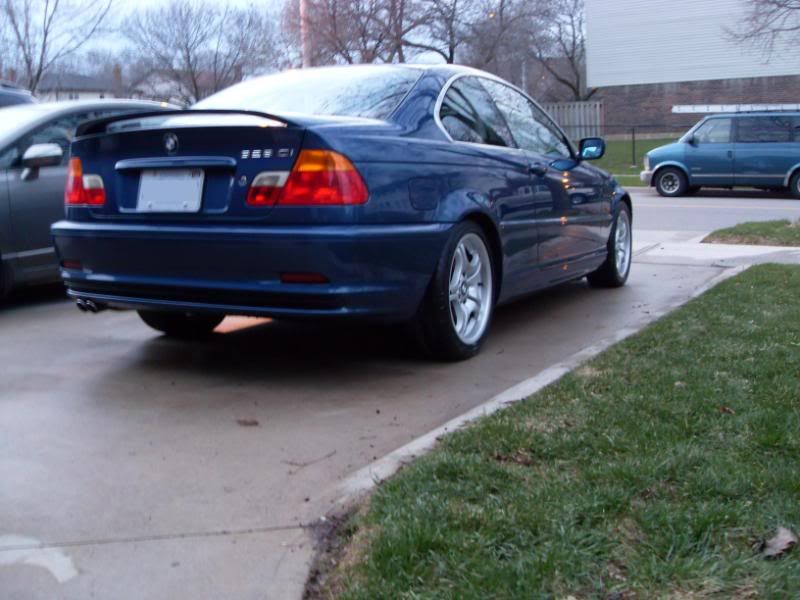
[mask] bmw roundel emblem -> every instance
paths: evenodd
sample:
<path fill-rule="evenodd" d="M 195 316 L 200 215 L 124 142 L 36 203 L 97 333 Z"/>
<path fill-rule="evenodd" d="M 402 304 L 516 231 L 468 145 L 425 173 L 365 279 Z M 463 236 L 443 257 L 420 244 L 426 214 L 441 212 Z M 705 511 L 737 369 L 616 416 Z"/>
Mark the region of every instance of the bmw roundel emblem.
<path fill-rule="evenodd" d="M 164 135 L 164 145 L 165 149 L 168 154 L 174 154 L 178 149 L 178 140 L 177 136 L 173 133 L 169 133 Z"/>

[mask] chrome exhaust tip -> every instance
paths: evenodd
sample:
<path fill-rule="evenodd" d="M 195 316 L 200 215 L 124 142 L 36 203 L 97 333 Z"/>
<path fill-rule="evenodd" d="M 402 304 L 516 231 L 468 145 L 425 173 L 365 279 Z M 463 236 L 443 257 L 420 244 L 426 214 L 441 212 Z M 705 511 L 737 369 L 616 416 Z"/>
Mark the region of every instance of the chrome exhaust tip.
<path fill-rule="evenodd" d="M 97 313 L 107 310 L 108 306 L 101 303 L 99 304 L 92 300 L 84 299 L 76 299 L 76 305 L 82 312 L 86 312 Z"/>

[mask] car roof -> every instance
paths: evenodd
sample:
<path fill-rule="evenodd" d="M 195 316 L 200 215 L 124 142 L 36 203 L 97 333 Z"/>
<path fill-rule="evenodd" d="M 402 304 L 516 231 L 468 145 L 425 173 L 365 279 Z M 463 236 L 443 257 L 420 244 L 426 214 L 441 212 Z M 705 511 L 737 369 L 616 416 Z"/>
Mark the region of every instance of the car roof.
<path fill-rule="evenodd" d="M 488 76 L 493 78 L 497 77 L 490 73 L 471 67 L 465 65 L 442 63 L 369 63 L 365 64 L 328 65 L 309 68 L 316 70 L 322 70 L 335 69 L 340 70 L 363 69 L 411 69 L 440 74 L 447 77 L 458 74 L 471 74 Z"/>
<path fill-rule="evenodd" d="M 800 116 L 800 111 L 793 110 L 781 111 L 775 110 L 777 111 L 746 111 L 723 113 L 719 113 L 707 116 L 706 118 L 722 117 L 729 118 L 756 117 L 790 116 Z"/>

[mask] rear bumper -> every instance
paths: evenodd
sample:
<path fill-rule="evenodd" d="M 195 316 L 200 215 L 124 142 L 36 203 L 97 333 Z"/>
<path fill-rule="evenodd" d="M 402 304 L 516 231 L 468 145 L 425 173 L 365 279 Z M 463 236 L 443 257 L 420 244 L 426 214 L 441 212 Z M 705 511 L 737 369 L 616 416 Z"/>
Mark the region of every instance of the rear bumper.
<path fill-rule="evenodd" d="M 212 226 L 163 226 L 62 221 L 52 226 L 52 233 L 62 267 L 60 272 L 71 296 L 121 308 L 172 310 L 294 318 L 361 317 L 403 321 L 412 317 L 418 308 L 447 239 L 451 224 L 371 226 Z M 328 278 L 328 283 L 281 283 L 281 273 L 316 273 Z"/>

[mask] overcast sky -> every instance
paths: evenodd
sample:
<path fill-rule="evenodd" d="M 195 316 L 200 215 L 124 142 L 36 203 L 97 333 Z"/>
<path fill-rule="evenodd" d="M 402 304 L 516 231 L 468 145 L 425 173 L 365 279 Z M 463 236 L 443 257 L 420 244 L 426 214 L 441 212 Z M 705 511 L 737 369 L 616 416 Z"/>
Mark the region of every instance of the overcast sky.
<path fill-rule="evenodd" d="M 164 0 L 137 0 L 133 3 L 128 4 L 117 0 L 115 10 L 115 22 L 122 22 L 124 18 L 134 12 L 153 8 L 167 4 Z M 207 0 L 213 4 L 220 6 L 228 5 L 242 8 L 250 6 L 262 7 L 267 11 L 272 10 L 277 13 L 284 4 L 284 0 L 231 0 L 223 1 Z M 101 36 L 89 43 L 87 47 L 94 50 L 111 49 L 116 51 L 127 47 L 128 43 L 124 36 L 117 33 Z"/>

